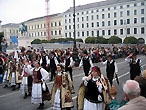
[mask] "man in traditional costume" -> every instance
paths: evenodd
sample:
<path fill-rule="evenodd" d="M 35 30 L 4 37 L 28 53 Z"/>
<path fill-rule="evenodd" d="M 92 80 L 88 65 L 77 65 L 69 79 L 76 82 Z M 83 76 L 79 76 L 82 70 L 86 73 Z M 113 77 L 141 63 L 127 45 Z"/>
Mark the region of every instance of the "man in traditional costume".
<path fill-rule="evenodd" d="M 93 67 L 93 64 L 91 59 L 88 55 L 87 51 L 85 49 L 83 52 L 83 57 L 80 62 L 79 67 L 80 70 L 81 66 L 83 66 L 83 71 L 84 69 L 85 76 L 88 76 L 90 69 L 91 68 Z"/>
<path fill-rule="evenodd" d="M 111 100 L 110 96 L 110 92 L 109 92 L 111 87 L 109 81 L 101 74 L 100 69 L 96 66 L 92 68 L 92 70 L 91 74 L 87 77 L 88 76 L 83 77 L 83 82 L 80 87 L 79 89 L 77 101 L 78 103 L 78 110 L 104 110 L 108 104 L 109 104 Z"/>
<path fill-rule="evenodd" d="M 54 82 L 52 90 L 52 96 L 51 101 L 53 108 L 53 110 L 60 110 L 65 109 L 70 110 L 73 106 L 72 94 L 76 93 L 75 92 L 72 84 L 72 81 L 69 74 L 65 72 L 63 72 L 63 66 L 59 64 L 57 66 L 57 74 L 55 79 Z"/>
<path fill-rule="evenodd" d="M 34 104 L 39 104 L 41 105 L 37 108 L 39 109 L 43 109 L 44 107 L 44 101 L 47 100 L 49 101 L 50 99 L 50 94 L 47 86 L 45 81 L 49 79 L 49 73 L 44 69 L 40 67 L 40 65 L 39 61 L 36 61 L 35 63 L 35 67 L 31 69 L 29 65 L 28 67 L 28 62 L 25 62 L 25 68 L 24 70 L 29 74 L 33 76 L 33 82 L 32 91 L 32 95 L 31 102 Z"/>
<path fill-rule="evenodd" d="M 41 63 L 42 68 L 44 68 L 47 72 L 48 62 L 48 57 L 45 53 L 45 52 L 44 50 L 41 54 L 40 65 Z"/>

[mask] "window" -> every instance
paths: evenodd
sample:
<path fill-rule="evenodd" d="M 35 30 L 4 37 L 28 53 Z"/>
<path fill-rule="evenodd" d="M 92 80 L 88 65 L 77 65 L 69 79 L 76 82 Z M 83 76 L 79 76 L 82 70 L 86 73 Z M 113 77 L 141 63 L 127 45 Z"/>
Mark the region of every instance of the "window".
<path fill-rule="evenodd" d="M 51 31 L 51 35 L 53 35 L 53 31 Z"/>
<path fill-rule="evenodd" d="M 59 35 L 61 35 L 61 30 L 59 30 Z"/>
<path fill-rule="evenodd" d="M 67 20 L 65 18 L 65 23 L 67 23 Z"/>
<path fill-rule="evenodd" d="M 82 16 L 84 13 L 85 12 L 82 12 Z"/>
<path fill-rule="evenodd" d="M 71 29 L 71 25 L 69 25 L 69 29 Z"/>
<path fill-rule="evenodd" d="M 131 7 L 129 6 L 131 5 L 127 5 L 127 8 Z"/>
<path fill-rule="evenodd" d="M 130 34 L 130 28 L 127 28 L 127 34 Z"/>
<path fill-rule="evenodd" d="M 86 18 L 86 21 L 90 20 L 89 19 L 88 15 Z"/>
<path fill-rule="evenodd" d="M 94 31 L 92 31 L 92 37 L 94 37 Z"/>
<path fill-rule="evenodd" d="M 45 23 L 44 26 L 45 28 Z M 33 30 L 33 25 L 32 28 Z"/>
<path fill-rule="evenodd" d="M 141 34 L 144 34 L 145 32 L 144 27 L 142 27 L 141 30 Z"/>
<path fill-rule="evenodd" d="M 71 32 L 69 32 L 69 38 L 71 38 Z"/>
<path fill-rule="evenodd" d="M 67 33 L 65 33 L 65 37 L 67 38 Z"/>
<path fill-rule="evenodd" d="M 102 30 L 102 34 L 104 37 L 105 33 L 105 30 Z"/>
<path fill-rule="evenodd" d="M 44 32 L 44 36 L 46 36 L 46 32 Z"/>
<path fill-rule="evenodd" d="M 108 11 L 110 11 L 110 8 L 108 8 Z"/>
<path fill-rule="evenodd" d="M 134 15 L 137 15 L 137 10 L 134 10 Z"/>
<path fill-rule="evenodd" d="M 82 22 L 82 28 L 84 28 L 84 24 Z"/>
<path fill-rule="evenodd" d="M 117 35 L 117 29 L 114 29 L 114 35 Z"/>
<path fill-rule="evenodd" d="M 104 11 L 104 9 L 101 10 Z"/>
<path fill-rule="evenodd" d="M 104 19 L 104 14 L 102 14 L 102 19 Z"/>
<path fill-rule="evenodd" d="M 141 9 L 141 14 L 144 14 L 144 9 Z"/>
<path fill-rule="evenodd" d="M 86 15 L 87 14 L 90 12 L 86 11 Z"/>
<path fill-rule="evenodd" d="M 99 22 L 95 23 L 97 24 L 97 27 L 99 27 Z"/>
<path fill-rule="evenodd" d="M 79 13 L 76 14 L 79 15 Z"/>
<path fill-rule="evenodd" d="M 141 6 L 144 6 L 144 2 L 141 2 Z"/>
<path fill-rule="evenodd" d="M 110 21 L 108 21 L 108 26 L 110 26 Z"/>
<path fill-rule="evenodd" d="M 71 17 L 70 13 L 69 16 L 70 17 Z"/>
<path fill-rule="evenodd" d="M 99 30 L 97 30 L 97 36 L 99 36 Z"/>
<path fill-rule="evenodd" d="M 55 35 L 57 35 L 57 31 L 55 31 Z"/>
<path fill-rule="evenodd" d="M 137 34 L 137 28 L 134 28 L 134 34 Z"/>
<path fill-rule="evenodd" d="M 127 19 L 127 24 L 130 24 L 130 19 Z"/>
<path fill-rule="evenodd" d="M 91 12 L 92 13 L 94 13 L 93 9 Z"/>
<path fill-rule="evenodd" d="M 89 23 L 87 23 L 87 28 L 89 28 Z"/>
<path fill-rule="evenodd" d="M 127 16 L 130 16 L 130 11 L 128 10 L 127 12 Z"/>
<path fill-rule="evenodd" d="M 102 26 L 105 26 L 105 24 L 103 20 L 102 22 Z"/>
<path fill-rule="evenodd" d="M 144 17 L 141 18 L 141 23 L 144 23 Z"/>
<path fill-rule="evenodd" d="M 123 35 L 123 29 L 120 29 L 120 35 Z"/>
<path fill-rule="evenodd" d="M 53 23 L 51 21 L 51 27 L 53 27 Z"/>
<path fill-rule="evenodd" d="M 117 20 L 114 20 L 114 25 L 117 25 Z"/>
<path fill-rule="evenodd" d="M 108 35 L 111 35 L 111 30 L 108 30 Z"/>
<path fill-rule="evenodd" d="M 64 16 L 67 17 L 67 15 Z"/>
<path fill-rule="evenodd" d="M 77 22 L 79 22 L 79 18 L 77 18 Z"/>
<path fill-rule="evenodd" d="M 71 23 L 71 19 L 69 19 L 69 23 Z"/>
<path fill-rule="evenodd" d="M 108 18 L 110 18 L 110 13 L 108 13 Z"/>
<path fill-rule="evenodd" d="M 82 17 L 82 21 L 84 21 L 84 17 Z"/>
<path fill-rule="evenodd" d="M 120 11 L 120 17 L 123 17 L 123 11 Z"/>
<path fill-rule="evenodd" d="M 99 17 L 100 16 L 96 15 L 96 18 L 99 19 Z"/>
<path fill-rule="evenodd" d="M 89 31 L 87 31 L 87 36 L 89 36 Z"/>
<path fill-rule="evenodd" d="M 61 26 L 61 22 L 59 20 L 59 26 Z"/>
<path fill-rule="evenodd" d="M 38 24 L 38 28 L 39 30 L 39 26 Z"/>
<path fill-rule="evenodd" d="M 134 24 L 138 23 L 137 22 L 137 18 L 134 18 Z"/>
<path fill-rule="evenodd" d="M 97 12 L 99 12 L 98 8 L 96 11 Z"/>
<path fill-rule="evenodd" d="M 79 24 L 77 24 L 77 28 L 79 29 Z"/>
<path fill-rule="evenodd" d="M 116 10 L 116 7 L 114 7 L 114 10 Z"/>
<path fill-rule="evenodd" d="M 117 15 L 115 11 L 114 13 L 114 17 L 118 16 Z"/>
<path fill-rule="evenodd" d="M 57 22 L 55 22 L 55 26 L 57 26 Z"/>
<path fill-rule="evenodd" d="M 94 27 L 94 23 L 92 23 L 92 27 Z"/>
<path fill-rule="evenodd" d="M 94 20 L 94 16 L 92 14 L 91 19 L 92 20 Z"/>
<path fill-rule="evenodd" d="M 138 5 L 135 3 L 134 6 L 135 7 Z"/>
<path fill-rule="evenodd" d="M 82 31 L 82 36 L 84 36 L 84 31 Z"/>
<path fill-rule="evenodd" d="M 80 36 L 80 32 L 78 32 L 78 38 Z"/>
<path fill-rule="evenodd" d="M 120 20 L 120 25 L 123 25 L 123 19 Z"/>
<path fill-rule="evenodd" d="M 11 34 L 11 29 L 10 32 Z"/>
<path fill-rule="evenodd" d="M 39 33 L 38 31 L 38 35 L 39 37 Z"/>
<path fill-rule="evenodd" d="M 120 9 L 123 9 L 123 6 L 120 6 Z"/>
<path fill-rule="evenodd" d="M 65 30 L 67 30 L 67 26 L 65 26 Z"/>
<path fill-rule="evenodd" d="M 32 32 L 32 36 L 33 38 L 33 34 Z"/>

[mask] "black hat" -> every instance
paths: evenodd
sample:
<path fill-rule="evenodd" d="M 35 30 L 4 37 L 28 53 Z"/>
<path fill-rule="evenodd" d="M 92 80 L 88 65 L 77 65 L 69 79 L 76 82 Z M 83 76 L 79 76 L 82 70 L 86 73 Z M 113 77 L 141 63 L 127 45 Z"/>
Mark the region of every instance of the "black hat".
<path fill-rule="evenodd" d="M 106 57 L 111 57 L 112 59 L 112 55 L 110 54 Z"/>
<path fill-rule="evenodd" d="M 83 54 L 89 55 L 88 54 L 86 50 L 83 50 Z"/>
<path fill-rule="evenodd" d="M 55 56 L 55 54 L 52 50 L 51 54 L 54 54 Z"/>

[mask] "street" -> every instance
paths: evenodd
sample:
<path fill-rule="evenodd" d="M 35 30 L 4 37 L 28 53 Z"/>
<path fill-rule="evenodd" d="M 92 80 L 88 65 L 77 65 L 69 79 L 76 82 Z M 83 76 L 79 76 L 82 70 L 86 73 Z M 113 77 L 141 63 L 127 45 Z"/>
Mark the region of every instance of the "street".
<path fill-rule="evenodd" d="M 36 108 L 40 105 L 37 105 L 31 104 L 31 97 L 27 97 L 27 99 L 24 99 L 23 96 L 18 89 L 15 91 L 11 91 L 11 88 L 3 88 L 3 86 L 1 83 L 0 88 L 0 110 L 36 110 Z M 119 72 L 118 73 L 120 84 L 119 86 L 114 79 L 114 84 L 118 92 L 117 93 L 117 99 L 119 103 L 124 97 L 123 90 L 122 92 L 122 87 L 125 81 L 129 79 L 129 64 L 126 63 L 124 59 L 125 58 L 121 58 L 116 60 L 118 67 Z M 76 102 L 78 90 L 80 85 L 82 81 L 82 77 L 84 76 L 83 69 L 79 70 L 78 68 L 74 68 L 73 73 L 73 84 L 75 88 L 76 93 L 73 95 L 74 105 L 74 109 L 72 110 L 77 110 L 77 106 Z M 137 57 L 141 59 L 142 63 L 142 64 L 144 67 L 145 70 L 146 68 L 146 57 L 141 55 L 137 56 Z M 100 63 L 94 65 L 98 65 L 100 67 L 101 71 L 102 74 L 106 75 L 105 69 L 105 65 L 103 65 Z M 45 102 L 45 110 L 52 110 L 51 101 L 49 102 Z M 51 92 L 52 87 L 53 83 L 54 82 L 49 82 L 47 83 L 50 91 Z"/>

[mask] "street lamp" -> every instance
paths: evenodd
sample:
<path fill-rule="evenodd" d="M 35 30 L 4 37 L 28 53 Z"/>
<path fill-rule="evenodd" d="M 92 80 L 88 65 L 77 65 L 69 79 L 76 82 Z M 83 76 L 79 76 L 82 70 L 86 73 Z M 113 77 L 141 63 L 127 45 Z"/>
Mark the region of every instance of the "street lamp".
<path fill-rule="evenodd" d="M 78 54 L 76 44 L 76 36 L 75 23 L 75 15 L 76 17 L 75 12 L 75 0 L 73 0 L 73 21 L 74 33 L 73 32 L 74 38 L 73 51 L 73 57 L 75 62 L 75 66 L 78 66 L 79 62 L 78 61 Z"/>

